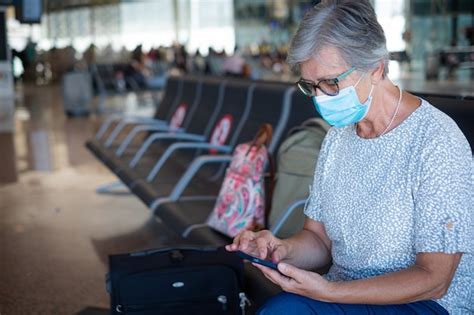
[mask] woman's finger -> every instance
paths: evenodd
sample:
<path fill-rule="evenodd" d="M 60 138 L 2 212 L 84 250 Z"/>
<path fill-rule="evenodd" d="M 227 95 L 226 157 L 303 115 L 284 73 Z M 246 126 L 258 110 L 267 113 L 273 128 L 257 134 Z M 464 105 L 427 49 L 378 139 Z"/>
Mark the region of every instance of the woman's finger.
<path fill-rule="evenodd" d="M 255 241 L 256 242 L 258 254 L 260 259 L 267 259 L 268 254 L 269 242 L 267 238 L 263 237 L 257 237 Z"/>
<path fill-rule="evenodd" d="M 273 283 L 279 286 L 280 284 L 274 279 L 270 273 L 268 273 L 269 268 L 267 268 L 261 265 L 254 263 L 251 264 L 253 265 L 261 271 L 267 279 L 268 279 Z"/>
<path fill-rule="evenodd" d="M 255 233 L 251 231 L 244 231 L 243 233 L 239 234 L 239 242 L 237 245 L 237 249 L 242 251 L 246 251 L 249 247 L 251 242 L 253 242 L 255 238 Z"/>
<path fill-rule="evenodd" d="M 240 238 L 241 234 L 239 234 L 234 238 L 232 243 L 225 246 L 226 250 L 231 251 L 236 251 L 238 248 L 240 242 Z"/>
<path fill-rule="evenodd" d="M 305 271 L 294 266 L 289 264 L 283 263 L 279 263 L 278 265 L 278 269 L 280 273 L 289 278 L 295 279 L 294 280 L 298 283 L 300 283 L 304 281 L 307 276 Z"/>

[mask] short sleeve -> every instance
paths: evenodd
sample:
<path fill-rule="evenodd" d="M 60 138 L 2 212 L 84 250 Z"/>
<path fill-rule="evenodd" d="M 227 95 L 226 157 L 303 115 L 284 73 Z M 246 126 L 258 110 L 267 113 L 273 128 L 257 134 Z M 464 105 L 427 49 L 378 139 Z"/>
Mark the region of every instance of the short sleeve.
<path fill-rule="evenodd" d="M 472 252 L 472 229 L 474 204 L 473 195 L 473 162 L 471 148 L 460 131 L 441 135 L 432 141 L 421 151 L 417 174 L 417 179 L 414 191 L 414 218 L 415 252 L 441 252 L 445 253 Z"/>
<path fill-rule="evenodd" d="M 330 140 L 333 136 L 333 132 L 334 128 L 331 128 L 328 132 L 321 146 L 321 149 L 318 157 L 313 178 L 312 184 L 309 188 L 309 196 L 306 201 L 304 208 L 304 214 L 311 219 L 317 221 L 322 221 L 321 212 L 321 192 L 323 176 L 325 166 L 328 153 Z"/>

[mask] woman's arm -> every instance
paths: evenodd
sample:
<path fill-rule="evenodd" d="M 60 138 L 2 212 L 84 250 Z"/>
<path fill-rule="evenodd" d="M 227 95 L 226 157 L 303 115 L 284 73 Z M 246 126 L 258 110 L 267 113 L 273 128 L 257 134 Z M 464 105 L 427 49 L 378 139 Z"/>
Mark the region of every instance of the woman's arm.
<path fill-rule="evenodd" d="M 401 271 L 362 280 L 343 282 L 336 282 L 331 285 L 329 300 L 334 302 L 345 303 L 389 304 L 397 304 L 408 303 L 422 300 L 439 299 L 446 294 L 462 255 L 461 253 L 452 254 L 436 253 L 418 253 L 415 265 Z"/>
<path fill-rule="evenodd" d="M 324 225 L 320 222 L 306 218 L 303 230 L 291 237 L 284 240 L 288 249 L 288 256 L 282 260 L 302 269 L 312 270 L 326 266 L 331 260 L 331 242 L 326 233 Z M 275 262 L 279 262 L 281 260 L 276 257 Z"/>
<path fill-rule="evenodd" d="M 284 263 L 278 265 L 280 273 L 265 267 L 258 266 L 270 280 L 281 286 L 283 290 L 327 302 L 357 304 L 403 304 L 422 300 L 439 299 L 447 292 L 461 257 L 461 253 L 452 254 L 436 253 L 418 253 L 415 265 L 403 270 L 371 278 L 351 281 L 329 282 L 316 273 L 306 271 Z"/>

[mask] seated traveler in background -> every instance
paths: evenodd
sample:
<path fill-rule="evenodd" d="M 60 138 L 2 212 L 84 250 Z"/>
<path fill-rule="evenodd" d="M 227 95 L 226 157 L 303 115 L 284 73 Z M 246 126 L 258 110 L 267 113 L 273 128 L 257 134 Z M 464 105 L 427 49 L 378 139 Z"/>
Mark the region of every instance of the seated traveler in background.
<path fill-rule="evenodd" d="M 226 249 L 232 251 L 241 250 L 278 263 L 280 272 L 258 265 L 265 276 L 286 291 L 274 297 L 261 308 L 260 314 L 445 314 L 473 314 L 473 262 L 472 258 L 473 174 L 472 152 L 468 142 L 453 120 L 424 100 L 403 91 L 387 78 L 388 53 L 384 33 L 368 0 L 358 1 L 322 1 L 306 14 L 292 42 L 288 58 L 289 65 L 298 66 L 302 76 L 297 86 L 307 95 L 323 118 L 334 127 L 330 129 L 322 146 L 305 212 L 307 217 L 303 230 L 289 239 L 278 239 L 268 231 L 240 233 Z M 329 273 L 323 276 L 311 271 L 332 262 Z"/>
<path fill-rule="evenodd" d="M 244 77 L 244 72 L 246 64 L 244 59 L 241 54 L 240 50 L 236 47 L 235 46 L 234 53 L 234 54 L 226 57 L 223 64 L 223 69 L 224 73 L 226 76 L 237 77 Z"/>

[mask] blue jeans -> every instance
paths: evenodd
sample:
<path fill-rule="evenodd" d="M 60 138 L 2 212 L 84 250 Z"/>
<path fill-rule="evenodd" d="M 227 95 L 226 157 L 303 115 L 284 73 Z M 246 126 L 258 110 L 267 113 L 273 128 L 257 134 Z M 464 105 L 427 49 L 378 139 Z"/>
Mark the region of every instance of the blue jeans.
<path fill-rule="evenodd" d="M 308 314 L 319 315 L 333 314 L 356 315 L 397 315 L 401 314 L 406 315 L 433 315 L 437 314 L 448 315 L 448 312 L 444 308 L 434 301 L 422 301 L 413 303 L 397 305 L 373 305 L 351 304 L 339 304 L 322 302 L 294 294 L 283 292 L 273 297 L 260 308 L 257 314 L 262 315 L 304 315 Z"/>

